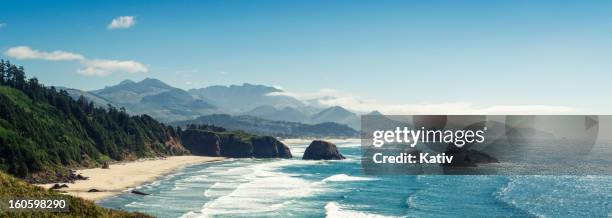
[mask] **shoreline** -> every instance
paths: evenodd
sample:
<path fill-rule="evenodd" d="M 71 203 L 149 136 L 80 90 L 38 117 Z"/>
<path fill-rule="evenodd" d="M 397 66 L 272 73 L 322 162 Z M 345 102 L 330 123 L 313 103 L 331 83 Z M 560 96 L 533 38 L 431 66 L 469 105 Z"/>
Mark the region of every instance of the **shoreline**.
<path fill-rule="evenodd" d="M 90 178 L 86 180 L 77 180 L 73 183 L 57 183 L 68 185 L 68 188 L 64 188 L 56 190 L 66 194 L 88 200 L 95 201 L 120 194 L 140 185 L 153 182 L 161 177 L 172 173 L 176 170 L 190 165 L 209 162 L 220 161 L 227 158 L 221 157 L 193 156 L 171 156 L 161 159 L 144 159 L 128 162 L 121 162 L 110 164 L 109 169 L 96 168 L 76 170 L 76 173 Z M 35 184 L 35 185 L 48 189 L 56 183 L 51 184 Z M 87 192 L 91 189 L 96 189 L 100 192 Z"/>
<path fill-rule="evenodd" d="M 171 156 L 159 159 L 141 159 L 133 161 L 117 162 L 109 164 L 109 169 L 96 168 L 82 169 L 78 169 L 75 173 L 88 177 L 88 180 L 77 180 L 72 183 L 33 184 L 46 189 L 50 188 L 55 184 L 65 184 L 69 187 L 55 190 L 68 195 L 94 201 L 98 201 L 121 194 L 141 185 L 153 182 L 166 175 L 171 174 L 178 169 L 191 165 L 224 160 L 228 158 L 222 157 L 194 156 Z M 315 139 L 305 138 L 287 138 L 280 141 L 290 146 L 298 144 L 308 144 Z M 324 138 L 324 140 L 339 144 L 353 142 L 359 142 L 359 138 Z M 96 189 L 100 192 L 87 192 L 91 189 Z"/>

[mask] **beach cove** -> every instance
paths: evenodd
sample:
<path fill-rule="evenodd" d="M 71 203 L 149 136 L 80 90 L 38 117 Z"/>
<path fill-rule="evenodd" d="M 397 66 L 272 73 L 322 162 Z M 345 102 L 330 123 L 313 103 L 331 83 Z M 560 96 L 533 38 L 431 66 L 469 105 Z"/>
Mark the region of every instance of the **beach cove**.
<path fill-rule="evenodd" d="M 120 194 L 140 185 L 152 182 L 165 175 L 170 174 L 181 168 L 195 164 L 224 160 L 224 157 L 186 156 L 171 156 L 158 159 L 146 159 L 134 161 L 111 164 L 108 169 L 96 168 L 77 170 L 75 174 L 81 174 L 89 179 L 85 180 L 77 180 L 73 183 L 58 183 L 68 185 L 68 188 L 63 188 L 57 191 L 64 191 L 68 194 L 73 196 L 95 201 L 105 198 Z M 39 184 L 37 185 L 46 188 L 50 188 L 55 184 Z M 92 189 L 96 189 L 100 192 L 87 192 Z"/>

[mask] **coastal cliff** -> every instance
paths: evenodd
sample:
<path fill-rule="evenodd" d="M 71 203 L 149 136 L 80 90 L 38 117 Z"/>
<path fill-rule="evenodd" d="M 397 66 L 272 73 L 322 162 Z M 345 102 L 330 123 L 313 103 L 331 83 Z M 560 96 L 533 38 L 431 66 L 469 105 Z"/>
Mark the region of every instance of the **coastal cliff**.
<path fill-rule="evenodd" d="M 205 129 L 190 128 L 182 132 L 182 142 L 185 147 L 190 150 L 192 154 L 196 155 L 211 156 L 217 156 L 237 158 L 292 158 L 291 150 L 285 144 L 270 136 L 257 136 L 238 131 L 220 131 L 216 132 Z"/>

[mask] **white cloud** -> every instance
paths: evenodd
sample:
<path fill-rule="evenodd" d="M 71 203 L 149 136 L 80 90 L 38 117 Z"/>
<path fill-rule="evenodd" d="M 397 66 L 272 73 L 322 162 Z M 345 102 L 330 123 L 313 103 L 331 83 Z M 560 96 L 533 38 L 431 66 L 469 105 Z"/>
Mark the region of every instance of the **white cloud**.
<path fill-rule="evenodd" d="M 78 73 L 89 76 L 106 76 L 110 74 L 115 72 L 136 73 L 147 72 L 148 68 L 144 64 L 134 61 L 129 61 L 107 60 L 101 60 L 98 59 L 94 60 L 88 60 L 84 61 L 85 68 L 78 70 Z"/>
<path fill-rule="evenodd" d="M 58 51 L 46 52 L 33 49 L 27 46 L 10 47 L 5 53 L 6 56 L 18 59 L 29 59 L 53 61 L 77 61 L 82 65 L 82 68 L 77 70 L 77 73 L 88 76 L 106 76 L 116 72 L 131 73 L 137 73 L 148 72 L 148 67 L 142 63 L 130 60 L 125 61 L 123 60 L 88 59 L 84 56 L 80 54 L 63 51 Z"/>
<path fill-rule="evenodd" d="M 391 115 L 426 115 L 436 114 L 459 115 L 479 115 L 483 114 L 488 115 L 509 115 L 532 114 L 568 114 L 577 113 L 576 109 L 571 107 L 550 105 L 505 105 L 479 106 L 472 103 L 464 102 L 436 103 L 432 104 L 426 103 L 417 103 L 413 104 L 405 103 L 388 104 L 374 100 L 362 99 L 358 97 L 342 91 L 333 89 L 322 89 L 315 92 L 307 93 L 301 93 L 281 92 L 269 93 L 269 95 L 281 96 L 281 95 L 294 97 L 309 103 L 313 105 L 322 107 L 339 106 L 361 113 L 368 113 L 372 111 L 377 110 L 384 114 Z"/>
<path fill-rule="evenodd" d="M 110 29 L 126 29 L 131 27 L 136 24 L 136 20 L 134 16 L 121 16 L 113 19 L 110 24 L 108 24 L 107 28 Z"/>
<path fill-rule="evenodd" d="M 0 23 L 0 28 L 6 27 L 8 25 L 5 23 Z"/>
<path fill-rule="evenodd" d="M 13 47 L 8 49 L 5 53 L 6 56 L 12 57 L 18 59 L 34 59 L 54 61 L 64 61 L 79 60 L 83 60 L 84 58 L 82 55 L 74 53 L 62 51 L 58 50 L 50 52 L 45 52 L 33 49 L 27 46 L 19 46 L 17 47 Z"/>
<path fill-rule="evenodd" d="M 229 73 L 227 72 L 223 71 L 219 73 L 222 75 L 227 75 Z"/>

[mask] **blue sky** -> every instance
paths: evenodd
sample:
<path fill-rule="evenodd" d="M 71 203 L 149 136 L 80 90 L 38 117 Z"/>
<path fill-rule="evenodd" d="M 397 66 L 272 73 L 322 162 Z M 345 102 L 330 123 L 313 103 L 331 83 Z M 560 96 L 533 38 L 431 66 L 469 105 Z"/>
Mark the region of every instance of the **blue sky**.
<path fill-rule="evenodd" d="M 497 108 L 528 107 L 537 113 L 539 108 L 551 109 L 553 113 L 567 112 L 609 114 L 612 108 L 612 1 L 369 1 L 307 0 L 166 1 L 3 1 L 0 10 L 0 44 L 1 57 L 25 66 L 30 75 L 38 77 L 43 83 L 91 90 L 118 83 L 125 79 L 140 80 L 147 77 L 157 78 L 175 86 L 186 89 L 217 85 L 251 83 L 281 86 L 288 94 L 303 98 L 332 95 L 337 99 L 328 103 L 366 110 L 379 108 L 389 111 L 406 111 L 398 108 L 435 112 L 456 109 L 456 114 L 469 111 L 488 112 Z M 135 23 L 127 28 L 109 28 L 112 20 L 122 16 L 131 17 Z M 73 56 L 59 60 L 48 57 L 52 51 L 62 51 Z M 22 56 L 10 55 L 7 50 L 25 45 L 30 50 L 18 50 Z"/>

